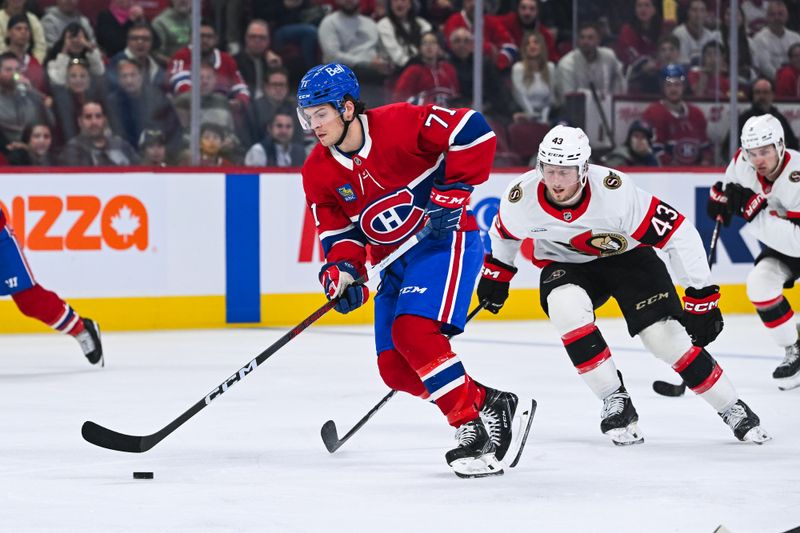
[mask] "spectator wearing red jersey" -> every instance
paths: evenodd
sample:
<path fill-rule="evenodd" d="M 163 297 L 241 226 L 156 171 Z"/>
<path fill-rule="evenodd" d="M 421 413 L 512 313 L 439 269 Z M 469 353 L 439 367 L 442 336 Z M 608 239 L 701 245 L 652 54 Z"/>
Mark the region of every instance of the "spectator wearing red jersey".
<path fill-rule="evenodd" d="M 654 0 L 636 0 L 634 15 L 631 20 L 623 25 L 620 30 L 616 45 L 616 55 L 626 67 L 642 61 L 649 61 L 654 64 L 657 51 L 657 45 L 662 33 L 662 20 L 655 7 Z"/>
<path fill-rule="evenodd" d="M 236 62 L 231 55 L 216 48 L 217 38 L 214 26 L 205 20 L 200 26 L 201 61 L 211 66 L 215 72 L 217 83 L 217 90 L 226 95 L 233 105 L 235 110 L 250 103 L 250 93 L 238 69 Z M 169 82 L 172 92 L 176 95 L 190 91 L 192 82 L 191 77 L 191 52 L 188 46 L 179 50 L 171 59 L 168 70 Z"/>
<path fill-rule="evenodd" d="M 789 62 L 779 69 L 776 75 L 776 96 L 783 97 L 800 99 L 800 43 L 791 45 L 788 51 Z"/>
<path fill-rule="evenodd" d="M 560 56 L 557 49 L 555 39 L 551 30 L 542 24 L 539 18 L 539 7 L 538 0 L 520 0 L 515 11 L 492 17 L 501 22 L 502 26 L 510 33 L 514 43 L 521 43 L 524 34 L 535 31 L 541 34 L 546 44 L 548 58 L 552 61 L 557 61 Z"/>
<path fill-rule="evenodd" d="M 703 46 L 701 57 L 701 64 L 696 67 L 692 67 L 688 75 L 688 80 L 693 96 L 700 98 L 720 99 L 727 98 L 730 90 L 730 82 L 727 74 L 728 70 L 727 62 L 723 58 L 724 53 L 722 44 L 717 41 L 710 41 Z"/>
<path fill-rule="evenodd" d="M 460 91 L 457 72 L 452 64 L 443 59 L 437 36 L 435 32 L 430 31 L 422 34 L 419 54 L 411 58 L 408 64 L 399 77 L 395 86 L 394 101 L 409 101 L 418 105 L 423 105 L 432 103 L 443 106 L 449 106 L 451 100 L 459 95 Z"/>
<path fill-rule="evenodd" d="M 510 33 L 496 17 L 484 17 L 483 52 L 494 64 L 500 71 L 509 69 L 517 57 L 518 53 L 517 47 Z M 465 28 L 473 33 L 473 21 L 475 0 L 464 0 L 462 10 L 450 16 L 446 22 L 444 28 L 445 38 L 449 41 L 454 29 Z"/>
<path fill-rule="evenodd" d="M 653 127 L 655 134 L 653 147 L 662 166 L 709 165 L 712 161 L 712 148 L 706 131 L 707 122 L 701 110 L 697 107 L 684 101 L 685 79 L 685 70 L 681 65 L 673 64 L 664 68 L 662 72 L 662 90 L 663 98 L 658 102 L 650 104 L 643 113 L 642 119 Z"/>

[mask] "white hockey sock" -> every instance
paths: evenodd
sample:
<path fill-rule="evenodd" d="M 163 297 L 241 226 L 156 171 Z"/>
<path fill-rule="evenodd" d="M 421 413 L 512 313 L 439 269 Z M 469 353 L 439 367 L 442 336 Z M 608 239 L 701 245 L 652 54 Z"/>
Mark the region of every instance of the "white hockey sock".
<path fill-rule="evenodd" d="M 733 385 L 724 372 L 709 389 L 697 395 L 707 402 L 719 413 L 725 412 L 729 408 L 737 401 L 738 395 Z"/>
<path fill-rule="evenodd" d="M 614 361 L 610 357 L 592 370 L 580 374 L 581 377 L 598 398 L 602 400 L 619 388 L 622 384 L 618 376 L 616 367 Z"/>

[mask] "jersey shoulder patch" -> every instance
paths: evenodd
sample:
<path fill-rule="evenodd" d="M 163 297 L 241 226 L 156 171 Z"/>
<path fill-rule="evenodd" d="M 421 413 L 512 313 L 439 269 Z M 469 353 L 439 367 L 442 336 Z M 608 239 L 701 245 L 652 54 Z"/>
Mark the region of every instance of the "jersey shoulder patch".
<path fill-rule="evenodd" d="M 508 193 L 507 198 L 510 203 L 517 203 L 522 199 L 523 195 L 523 190 L 520 182 L 516 182 L 511 188 Z"/>
<path fill-rule="evenodd" d="M 607 189 L 614 190 L 618 189 L 622 184 L 622 178 L 617 174 L 610 170 L 608 174 L 603 180 L 603 184 Z"/>

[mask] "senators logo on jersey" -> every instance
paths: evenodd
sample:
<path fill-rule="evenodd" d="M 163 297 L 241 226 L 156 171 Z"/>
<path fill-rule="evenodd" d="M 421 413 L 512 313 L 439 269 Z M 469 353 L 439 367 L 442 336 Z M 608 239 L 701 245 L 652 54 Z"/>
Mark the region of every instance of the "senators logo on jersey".
<path fill-rule="evenodd" d="M 627 250 L 628 246 L 627 240 L 623 235 L 616 233 L 599 233 L 595 234 L 591 231 L 587 231 L 571 238 L 569 244 L 559 243 L 572 250 L 585 255 L 604 257 L 620 254 Z"/>

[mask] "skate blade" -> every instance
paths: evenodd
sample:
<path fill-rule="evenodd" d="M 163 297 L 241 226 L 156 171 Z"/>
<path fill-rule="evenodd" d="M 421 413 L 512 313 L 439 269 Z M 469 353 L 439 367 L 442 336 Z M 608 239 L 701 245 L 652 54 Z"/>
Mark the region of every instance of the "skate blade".
<path fill-rule="evenodd" d="M 532 399 L 530 408 L 522 411 L 519 415 L 515 417 L 514 424 L 515 428 L 513 432 L 513 440 L 506 453 L 505 459 L 513 456 L 513 460 L 510 462 L 504 460 L 503 463 L 512 468 L 516 467 L 520 459 L 528 437 L 532 424 L 533 417 L 535 413 L 537 405 L 536 401 Z"/>
<path fill-rule="evenodd" d="M 617 428 L 609 430 L 605 433 L 612 441 L 615 446 L 627 446 L 642 443 L 644 442 L 644 438 L 638 428 L 638 426 L 635 422 L 624 428 Z"/>
<path fill-rule="evenodd" d="M 495 457 L 493 453 L 476 458 L 469 458 L 459 459 L 449 464 L 456 475 L 461 478 L 477 478 L 500 475 L 504 473 L 502 465 Z"/>
<path fill-rule="evenodd" d="M 784 391 L 791 390 L 800 386 L 800 371 L 794 375 L 789 377 L 783 378 L 773 378 L 778 385 L 778 389 Z"/>
<path fill-rule="evenodd" d="M 743 441 L 745 442 L 749 442 L 760 445 L 772 440 L 772 437 L 767 434 L 760 426 L 756 426 L 747 432 L 744 436 Z"/>

